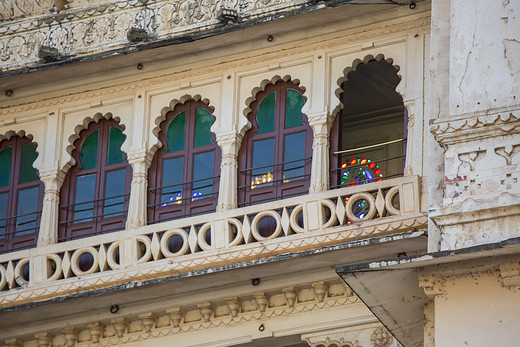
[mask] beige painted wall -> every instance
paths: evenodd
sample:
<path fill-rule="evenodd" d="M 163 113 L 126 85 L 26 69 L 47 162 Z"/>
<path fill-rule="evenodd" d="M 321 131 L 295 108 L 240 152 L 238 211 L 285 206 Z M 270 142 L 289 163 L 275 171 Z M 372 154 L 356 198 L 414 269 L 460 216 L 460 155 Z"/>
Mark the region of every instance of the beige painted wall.
<path fill-rule="evenodd" d="M 491 273 L 484 273 L 477 275 L 466 275 L 447 279 L 445 285 L 445 294 L 435 297 L 435 346 L 458 347 L 464 346 L 483 347 L 499 346 L 504 347 L 519 345 L 520 335 L 520 290 L 504 288 L 498 271 Z"/>

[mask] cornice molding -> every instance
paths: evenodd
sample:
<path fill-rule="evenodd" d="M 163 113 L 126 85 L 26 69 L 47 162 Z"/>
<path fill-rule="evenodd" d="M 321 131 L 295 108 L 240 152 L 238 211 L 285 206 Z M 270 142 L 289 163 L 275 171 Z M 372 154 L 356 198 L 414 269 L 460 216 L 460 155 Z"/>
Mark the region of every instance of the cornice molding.
<path fill-rule="evenodd" d="M 433 134 L 438 143 L 445 146 L 458 143 L 474 141 L 482 141 L 483 138 L 487 138 L 520 133 L 520 110 L 517 105 L 515 108 L 483 114 L 476 114 L 445 119 L 437 119 L 431 122 L 430 130 Z"/>
<path fill-rule="evenodd" d="M 427 13 L 423 13 L 418 16 L 413 16 L 409 18 L 401 18 L 401 20 L 383 24 L 379 23 L 348 30 L 339 34 L 329 35 L 330 38 L 322 40 L 318 43 L 306 44 L 299 42 L 279 46 L 266 54 L 254 54 L 229 57 L 226 62 L 216 61 L 210 61 L 196 64 L 193 68 L 189 69 L 183 66 L 174 71 L 158 76 L 136 79 L 132 81 L 124 80 L 117 80 L 110 86 L 101 86 L 91 85 L 91 89 L 85 92 L 84 87 L 79 87 L 68 90 L 66 96 L 54 96 L 50 94 L 43 94 L 33 97 L 8 103 L 0 104 L 0 120 L 7 115 L 17 114 L 29 111 L 45 109 L 59 105 L 66 105 L 80 101 L 121 94 L 127 94 L 132 95 L 138 91 L 155 89 L 189 79 L 205 78 L 218 74 L 225 74 L 229 71 L 246 69 L 251 66 L 271 62 L 275 60 L 281 60 L 290 59 L 297 55 L 306 54 L 312 54 L 312 51 L 317 51 L 335 49 L 342 46 L 355 44 L 357 42 L 371 38 L 383 37 L 423 27 L 430 27 L 430 18 Z M 19 122 L 15 117 L 15 122 Z"/>

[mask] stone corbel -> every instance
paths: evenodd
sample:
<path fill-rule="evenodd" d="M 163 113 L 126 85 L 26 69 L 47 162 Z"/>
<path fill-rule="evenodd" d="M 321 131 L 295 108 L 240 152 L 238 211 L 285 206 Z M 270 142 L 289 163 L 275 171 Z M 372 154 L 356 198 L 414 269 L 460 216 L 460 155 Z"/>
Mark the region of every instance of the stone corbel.
<path fill-rule="evenodd" d="M 35 334 L 35 338 L 39 347 L 51 347 L 52 345 L 53 336 L 50 334 L 46 332 L 41 332 L 43 333 L 39 333 Z"/>
<path fill-rule="evenodd" d="M 437 296 L 445 294 L 445 279 L 441 277 L 432 275 L 420 274 L 418 277 L 419 287 L 423 288 L 425 293 L 430 299 L 434 299 Z"/>
<path fill-rule="evenodd" d="M 243 137 L 244 136 L 234 131 L 217 133 L 217 142 L 222 152 L 221 168 L 218 199 L 217 210 L 220 211 L 237 208 L 238 170 L 238 153 Z"/>
<path fill-rule="evenodd" d="M 23 342 L 20 340 L 16 338 L 12 338 L 14 339 L 9 339 L 4 341 L 6 347 L 21 347 L 23 346 Z"/>
<path fill-rule="evenodd" d="M 334 118 L 326 113 L 319 114 L 308 115 L 309 124 L 313 130 L 312 161 L 310 184 L 310 193 L 322 192 L 329 189 L 329 148 L 330 144 L 329 139 L 329 132 L 333 119 Z"/>
<path fill-rule="evenodd" d="M 127 216 L 126 229 L 131 229 L 143 226 L 147 224 L 147 189 L 148 185 L 147 172 L 153 158 L 152 154 L 145 150 L 134 152 L 128 153 L 128 162 L 132 167 L 133 171 L 131 185 L 130 196 Z"/>
<path fill-rule="evenodd" d="M 502 285 L 507 288 L 520 287 L 520 262 L 509 262 L 511 263 L 500 264 L 500 273 L 502 280 Z"/>
<path fill-rule="evenodd" d="M 351 329 L 347 328 L 339 328 L 337 329 L 333 329 L 310 333 L 301 335 L 301 340 L 305 342 L 311 347 L 359 347 L 360 345 L 357 339 L 358 335 L 353 333 Z"/>
<path fill-rule="evenodd" d="M 37 245 L 42 246 L 57 243 L 58 239 L 58 226 L 59 204 L 59 192 L 65 176 L 63 171 L 56 168 L 44 169 L 39 170 L 40 179 L 44 185 L 44 194 L 41 219 Z"/>

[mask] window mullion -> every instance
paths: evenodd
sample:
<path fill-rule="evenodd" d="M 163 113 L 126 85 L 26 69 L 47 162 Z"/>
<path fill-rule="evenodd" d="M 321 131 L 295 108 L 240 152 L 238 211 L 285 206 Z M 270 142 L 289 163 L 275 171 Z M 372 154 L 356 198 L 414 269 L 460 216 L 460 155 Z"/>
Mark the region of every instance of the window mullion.
<path fill-rule="evenodd" d="M 98 153 L 98 162 L 96 182 L 96 191 L 95 200 L 99 200 L 94 204 L 95 216 L 99 216 L 97 217 L 94 229 L 100 228 L 100 219 L 103 214 L 103 210 L 105 194 L 105 188 L 107 168 L 106 162 L 107 158 L 109 135 L 109 122 L 103 122 L 99 128 Z M 97 232 L 98 230 L 94 230 Z"/>

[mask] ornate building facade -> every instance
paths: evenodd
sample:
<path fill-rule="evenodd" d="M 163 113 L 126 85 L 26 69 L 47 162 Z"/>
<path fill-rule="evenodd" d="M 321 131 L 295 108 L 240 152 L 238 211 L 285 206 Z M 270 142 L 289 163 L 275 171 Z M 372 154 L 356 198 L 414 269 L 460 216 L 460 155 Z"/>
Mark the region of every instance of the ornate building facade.
<path fill-rule="evenodd" d="M 516 345 L 520 317 L 519 156 L 520 22 L 516 18 L 520 5 L 516 1 L 294 0 L 74 0 L 0 1 L 0 342 L 7 346 L 187 346 L 359 347 Z"/>

